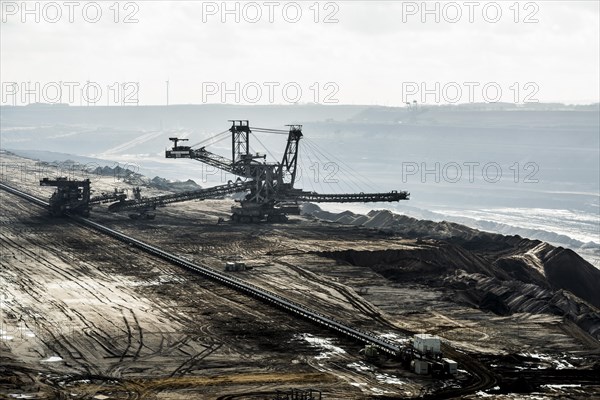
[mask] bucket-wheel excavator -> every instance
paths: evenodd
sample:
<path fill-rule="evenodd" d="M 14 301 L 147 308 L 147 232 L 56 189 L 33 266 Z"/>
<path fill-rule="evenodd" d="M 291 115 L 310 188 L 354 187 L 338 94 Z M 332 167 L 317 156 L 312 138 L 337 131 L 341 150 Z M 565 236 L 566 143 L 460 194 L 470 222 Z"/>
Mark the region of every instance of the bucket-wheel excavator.
<path fill-rule="evenodd" d="M 239 206 L 232 207 L 231 221 L 244 223 L 261 221 L 278 222 L 288 220 L 286 215 L 299 213 L 299 203 L 308 201 L 313 202 L 389 202 L 409 199 L 409 193 L 404 191 L 392 191 L 387 193 L 331 194 L 322 194 L 294 189 L 298 160 L 299 143 L 303 136 L 302 125 L 288 125 L 289 131 L 260 128 L 251 128 L 247 120 L 232 120 L 231 132 L 232 150 L 231 160 L 202 148 L 197 149 L 179 144 L 188 139 L 169 138 L 174 144 L 171 150 L 166 150 L 166 158 L 185 158 L 197 160 L 237 176 L 240 190 L 249 190 L 248 194 L 239 202 Z M 287 134 L 287 142 L 281 163 L 265 161 L 267 156 L 250 152 L 250 135 L 253 129 L 263 132 Z"/>

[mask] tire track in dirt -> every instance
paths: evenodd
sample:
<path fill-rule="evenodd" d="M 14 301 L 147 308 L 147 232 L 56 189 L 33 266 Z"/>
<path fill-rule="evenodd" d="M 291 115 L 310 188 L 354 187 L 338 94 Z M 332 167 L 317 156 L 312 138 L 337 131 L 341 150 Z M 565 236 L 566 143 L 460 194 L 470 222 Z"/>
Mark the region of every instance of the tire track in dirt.
<path fill-rule="evenodd" d="M 121 355 L 119 362 L 122 362 L 124 358 L 127 354 L 131 346 L 132 342 L 132 337 L 131 328 L 128 322 L 126 317 L 122 313 L 122 317 L 126 327 L 127 331 L 127 346 Z"/>
<path fill-rule="evenodd" d="M 83 297 L 93 297 L 104 305 L 109 299 L 105 296 L 97 296 L 94 288 L 80 281 L 85 275 L 70 272 L 63 267 L 59 267 L 48 257 L 40 260 L 39 252 L 30 251 L 29 247 L 43 249 L 47 254 L 55 256 L 67 265 L 78 261 L 77 255 L 69 257 L 64 250 L 53 245 L 48 245 L 43 242 L 44 238 L 50 243 L 56 243 L 55 236 L 52 232 L 39 232 L 37 237 L 34 239 L 20 229 L 17 235 L 8 236 L 3 230 L 1 239 L 4 248 L 14 248 L 26 257 L 39 261 L 38 268 L 45 268 L 53 277 L 77 284 L 80 289 L 78 293 L 84 293 Z M 89 314 L 84 317 L 81 313 L 71 316 L 74 311 L 58 300 L 51 300 L 48 304 L 50 304 L 70 321 L 76 318 L 83 324 L 85 334 L 111 356 L 115 356 L 114 340 L 108 340 L 109 334 L 98 326 L 89 322 Z M 70 342 L 63 347 L 68 347 L 68 352 L 71 356 L 64 355 L 61 349 L 61 354 L 67 360 L 85 358 Z M 140 337 L 135 357 L 139 356 L 143 343 L 143 332 L 135 314 L 134 316 Z M 39 302 L 45 297 L 43 293 L 38 291 L 31 297 Z M 36 281 L 29 287 L 22 287 L 23 291 L 32 294 Z M 97 311 L 98 316 L 108 323 L 113 321 Z M 28 276 L 29 272 L 23 269 L 17 269 L 24 276 Z M 131 329 L 128 325 L 127 319 L 123 319 L 125 323 L 130 334 Z M 101 281 L 97 281 L 103 287 L 109 289 Z M 117 329 L 122 327 L 112 324 Z M 66 337 L 57 340 L 68 340 Z M 41 285 L 37 285 L 38 289 L 42 289 Z M 23 239 L 17 244 L 18 238 Z M 52 328 L 43 330 L 52 330 Z M 70 236 L 65 239 L 69 240 Z M 59 242 L 64 243 L 64 240 Z"/>
<path fill-rule="evenodd" d="M 32 259 L 37 261 L 38 266 L 42 266 L 47 268 L 56 274 L 56 276 L 62 278 L 67 281 L 72 282 L 76 284 L 86 291 L 90 295 L 102 303 L 107 303 L 99 298 L 92 289 L 82 284 L 79 279 L 82 276 L 77 276 L 70 272 L 53 263 L 46 258 L 39 257 L 34 251 L 30 250 L 22 245 L 17 244 L 16 242 L 8 238 L 4 237 L 4 239 L 13 245 L 13 247 L 18 248 Z M 34 241 L 29 238 L 26 238 L 32 247 L 40 247 L 38 242 Z M 106 300 L 110 300 L 107 297 Z"/>
<path fill-rule="evenodd" d="M 407 333 L 399 328 L 385 317 L 377 308 L 344 285 L 330 280 L 317 274 L 285 261 L 279 260 L 278 263 L 285 265 L 297 273 L 297 274 L 311 282 L 317 282 L 322 285 L 338 292 L 357 310 L 361 312 L 367 317 L 372 318 L 385 325 L 386 327 L 399 330 L 403 333 Z"/>
<path fill-rule="evenodd" d="M 137 331 L 139 334 L 139 344 L 133 357 L 133 360 L 137 360 L 143 347 L 144 347 L 144 343 L 143 330 L 139 322 L 135 313 L 132 309 L 129 309 L 133 317 L 136 324 Z"/>
<path fill-rule="evenodd" d="M 169 376 L 173 377 L 178 374 L 182 376 L 190 372 L 195 365 L 202 360 L 221 348 L 223 344 L 219 344 L 207 347 L 202 351 L 189 358 L 177 367 Z M 187 364 L 189 367 L 184 368 Z"/>

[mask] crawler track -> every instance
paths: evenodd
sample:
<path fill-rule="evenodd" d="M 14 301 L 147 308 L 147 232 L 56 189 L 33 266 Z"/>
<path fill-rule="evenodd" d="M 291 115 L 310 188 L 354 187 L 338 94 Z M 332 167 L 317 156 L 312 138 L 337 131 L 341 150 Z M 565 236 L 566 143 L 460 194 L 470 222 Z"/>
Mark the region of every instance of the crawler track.
<path fill-rule="evenodd" d="M 402 350 L 400 346 L 371 332 L 349 326 L 331 317 L 322 314 L 275 293 L 233 277 L 224 274 L 211 268 L 194 263 L 127 235 L 82 217 L 70 215 L 71 219 L 82 225 L 107 235 L 169 262 L 200 274 L 205 277 L 241 292 L 261 300 L 271 305 L 313 322 L 348 337 L 376 347 L 381 351 L 395 357 L 399 356 Z M 471 380 L 467 386 L 459 389 L 444 390 L 425 397 L 437 399 L 455 397 L 492 387 L 496 382 L 496 377 L 484 366 L 479 362 L 466 354 L 460 353 L 446 345 L 444 351 L 464 366 L 473 376 Z M 48 203 L 41 199 L 1 183 L 0 188 L 41 207 L 48 208 Z M 384 318 L 382 322 L 389 323 Z"/>

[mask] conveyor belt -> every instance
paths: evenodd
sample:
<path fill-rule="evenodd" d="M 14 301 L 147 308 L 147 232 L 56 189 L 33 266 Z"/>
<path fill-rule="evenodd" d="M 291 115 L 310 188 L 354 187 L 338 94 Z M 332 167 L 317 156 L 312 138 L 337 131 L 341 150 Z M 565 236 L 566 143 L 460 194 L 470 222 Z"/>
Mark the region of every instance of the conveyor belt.
<path fill-rule="evenodd" d="M 153 209 L 159 206 L 174 203 L 193 200 L 200 200 L 223 197 L 229 194 L 240 192 L 251 189 L 256 183 L 252 181 L 246 182 L 239 182 L 208 188 L 195 190 L 172 194 L 169 194 L 137 200 L 127 200 L 111 204 L 107 209 L 112 212 L 118 212 L 128 210 L 149 209 Z"/>
<path fill-rule="evenodd" d="M 7 185 L 0 183 L 0 188 L 15 195 L 20 197 L 37 205 L 41 207 L 43 207 L 48 208 L 49 206 L 48 202 L 26 193 Z"/>

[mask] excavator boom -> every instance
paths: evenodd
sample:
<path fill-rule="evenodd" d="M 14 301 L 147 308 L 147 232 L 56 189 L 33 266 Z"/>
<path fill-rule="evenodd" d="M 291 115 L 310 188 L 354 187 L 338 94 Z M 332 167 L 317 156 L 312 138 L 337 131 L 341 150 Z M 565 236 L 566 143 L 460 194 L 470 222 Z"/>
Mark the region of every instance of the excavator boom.
<path fill-rule="evenodd" d="M 405 191 L 393 191 L 385 193 L 370 193 L 348 194 L 323 194 L 312 192 L 302 192 L 301 194 L 285 200 L 293 200 L 303 202 L 330 203 L 351 203 L 388 202 L 393 202 L 403 200 L 409 200 L 410 195 L 411 194 Z"/>

